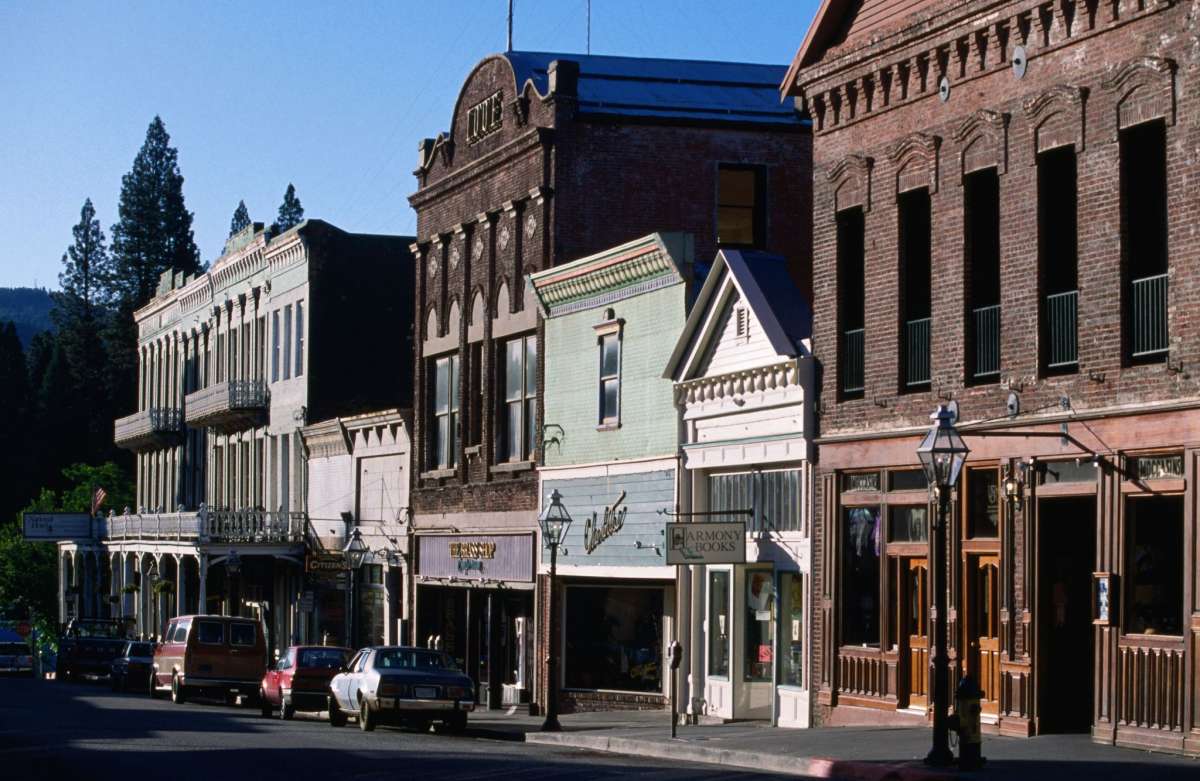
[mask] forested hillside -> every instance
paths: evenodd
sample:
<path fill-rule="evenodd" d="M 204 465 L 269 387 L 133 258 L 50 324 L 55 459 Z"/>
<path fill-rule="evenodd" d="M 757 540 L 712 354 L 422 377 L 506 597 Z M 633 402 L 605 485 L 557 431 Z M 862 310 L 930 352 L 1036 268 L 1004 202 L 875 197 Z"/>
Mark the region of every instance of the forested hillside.
<path fill-rule="evenodd" d="M 15 323 L 18 336 L 24 346 L 28 347 L 33 336 L 39 332 L 51 330 L 53 326 L 50 316 L 52 301 L 48 290 L 41 288 L 0 288 L 0 322 L 11 321 Z"/>

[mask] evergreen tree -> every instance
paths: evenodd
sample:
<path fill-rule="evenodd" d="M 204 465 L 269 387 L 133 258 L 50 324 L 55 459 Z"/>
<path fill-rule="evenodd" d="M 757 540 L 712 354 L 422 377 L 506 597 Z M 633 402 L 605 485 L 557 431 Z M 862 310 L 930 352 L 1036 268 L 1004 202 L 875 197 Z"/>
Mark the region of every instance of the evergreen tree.
<path fill-rule="evenodd" d="M 3 473 L 0 483 L 0 526 L 6 524 L 29 498 L 26 494 L 29 483 L 29 453 L 25 447 L 28 431 L 29 386 L 25 356 L 13 322 L 0 323 L 0 410 L 4 411 L 6 421 L 0 428 L 0 469 Z"/>
<path fill-rule="evenodd" d="M 229 235 L 231 237 L 251 224 L 251 220 L 246 206 L 244 200 L 240 200 L 231 220 Z"/>
<path fill-rule="evenodd" d="M 283 232 L 300 223 L 304 218 L 304 209 L 295 193 L 294 185 L 289 183 L 284 196 L 283 201 L 279 208 L 275 227 L 277 232 Z"/>

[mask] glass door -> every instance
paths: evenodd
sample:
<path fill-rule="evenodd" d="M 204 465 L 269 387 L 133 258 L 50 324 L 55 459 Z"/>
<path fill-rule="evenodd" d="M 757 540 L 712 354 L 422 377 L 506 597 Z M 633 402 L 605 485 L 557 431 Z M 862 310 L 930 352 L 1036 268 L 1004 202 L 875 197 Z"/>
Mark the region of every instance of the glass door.
<path fill-rule="evenodd" d="M 907 559 L 903 571 L 905 575 L 904 602 L 900 612 L 907 626 L 906 634 L 909 668 L 909 707 L 927 708 L 928 698 L 929 664 L 929 638 L 928 634 L 929 602 L 928 584 L 929 580 L 928 564 L 925 558 Z"/>

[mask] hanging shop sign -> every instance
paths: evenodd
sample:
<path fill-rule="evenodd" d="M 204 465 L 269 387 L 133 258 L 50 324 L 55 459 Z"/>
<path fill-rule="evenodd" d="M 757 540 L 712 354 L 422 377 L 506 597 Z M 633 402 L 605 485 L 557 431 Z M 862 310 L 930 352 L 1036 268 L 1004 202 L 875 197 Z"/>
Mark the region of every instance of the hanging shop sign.
<path fill-rule="evenodd" d="M 668 565 L 740 564 L 746 562 L 745 522 L 704 522 L 700 523 L 666 523 L 666 561 Z"/>
<path fill-rule="evenodd" d="M 584 534 L 584 546 L 586 551 L 589 555 L 606 540 L 618 532 L 623 528 L 628 509 L 627 507 L 618 508 L 626 497 L 626 492 L 622 490 L 615 502 L 605 507 L 602 521 L 598 520 L 597 515 L 594 511 L 590 518 L 585 521 Z"/>
<path fill-rule="evenodd" d="M 443 578 L 461 580 L 532 581 L 534 553 L 533 535 L 523 534 L 478 536 L 458 535 L 426 535 L 417 537 L 418 557 L 416 569 L 417 575 L 424 578 Z"/>

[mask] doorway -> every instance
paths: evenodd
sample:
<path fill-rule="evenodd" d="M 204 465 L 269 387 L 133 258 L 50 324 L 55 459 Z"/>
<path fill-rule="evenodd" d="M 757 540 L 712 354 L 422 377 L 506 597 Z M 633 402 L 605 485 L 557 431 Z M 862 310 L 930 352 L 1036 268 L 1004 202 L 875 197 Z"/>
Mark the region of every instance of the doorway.
<path fill-rule="evenodd" d="M 1092 573 L 1095 568 L 1096 506 L 1095 496 L 1040 500 L 1038 510 L 1037 605 L 1039 639 L 1038 648 L 1038 734 L 1089 732 L 1093 721 L 1094 683 L 1094 648 L 1091 606 Z"/>
<path fill-rule="evenodd" d="M 965 672 L 974 678 L 982 691 L 981 708 L 984 714 L 997 715 L 999 711 L 1000 678 L 999 579 L 999 555 L 967 555 L 966 560 L 965 583 L 966 587 L 965 624 L 967 631 L 967 651 L 965 659 Z"/>

